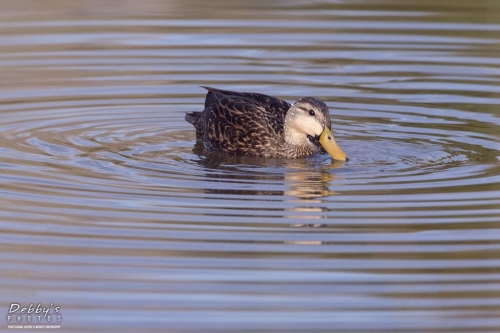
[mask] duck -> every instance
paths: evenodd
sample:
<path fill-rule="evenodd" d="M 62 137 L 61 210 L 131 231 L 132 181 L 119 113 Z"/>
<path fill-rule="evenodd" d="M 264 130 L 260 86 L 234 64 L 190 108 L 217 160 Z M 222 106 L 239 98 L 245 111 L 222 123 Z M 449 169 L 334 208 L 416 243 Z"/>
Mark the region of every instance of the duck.
<path fill-rule="evenodd" d="M 232 91 L 202 86 L 207 92 L 203 112 L 187 112 L 184 119 L 195 127 L 197 140 L 202 142 L 205 149 L 221 151 L 233 155 L 252 156 L 270 158 L 302 158 L 317 154 L 323 154 L 328 153 L 334 160 L 348 162 L 349 158 L 336 141 L 332 132 L 330 114 L 327 105 L 322 101 L 314 97 L 302 97 L 292 104 L 278 98 L 258 93 Z"/>

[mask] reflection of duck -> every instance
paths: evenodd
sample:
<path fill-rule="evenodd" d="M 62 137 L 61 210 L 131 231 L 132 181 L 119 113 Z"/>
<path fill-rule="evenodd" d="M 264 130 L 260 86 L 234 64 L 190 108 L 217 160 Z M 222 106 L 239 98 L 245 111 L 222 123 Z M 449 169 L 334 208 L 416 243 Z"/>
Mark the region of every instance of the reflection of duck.
<path fill-rule="evenodd" d="M 198 141 L 193 151 L 196 157 L 184 161 L 197 169 L 205 172 L 204 176 L 208 181 L 205 188 L 199 188 L 206 193 L 221 195 L 256 196 L 267 196 L 284 197 L 281 201 L 291 203 L 287 208 L 299 206 L 303 203 L 307 204 L 313 200 L 319 200 L 314 202 L 319 204 L 323 203 L 325 198 L 338 194 L 335 189 L 337 177 L 334 170 L 343 168 L 343 163 L 324 164 L 326 156 L 316 159 L 300 159 L 266 158 L 247 156 L 231 155 L 218 151 L 206 151 Z"/>
<path fill-rule="evenodd" d="M 304 97 L 292 104 L 270 96 L 254 93 L 244 93 L 228 91 L 205 87 L 208 91 L 206 98 L 204 111 L 187 113 L 186 120 L 195 126 L 197 138 L 202 141 L 207 149 L 220 150 L 231 154 L 252 156 L 298 158 L 312 155 L 326 150 L 334 160 L 348 161 L 347 156 L 336 142 L 331 131 L 331 122 L 328 108 L 324 102 L 312 97 Z"/>

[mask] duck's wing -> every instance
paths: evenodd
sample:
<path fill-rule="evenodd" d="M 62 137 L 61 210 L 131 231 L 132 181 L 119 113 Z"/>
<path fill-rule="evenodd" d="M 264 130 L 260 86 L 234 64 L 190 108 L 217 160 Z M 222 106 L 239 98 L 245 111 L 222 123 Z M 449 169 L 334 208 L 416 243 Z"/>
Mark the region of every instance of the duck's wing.
<path fill-rule="evenodd" d="M 259 156 L 275 156 L 278 148 L 278 142 L 283 139 L 284 125 L 284 114 L 275 110 L 271 110 L 244 93 L 238 93 L 239 95 L 232 95 L 226 91 L 209 91 L 204 112 L 202 112 L 203 131 L 202 140 L 207 148 L 215 149 L 235 154 Z"/>
<path fill-rule="evenodd" d="M 268 112 L 281 114 L 284 118 L 291 105 L 287 102 L 282 100 L 274 97 L 262 94 L 254 93 L 242 92 L 238 92 L 209 87 L 203 86 L 202 87 L 208 90 L 205 103 L 205 108 L 214 102 L 216 98 L 215 93 L 217 93 L 228 96 L 236 96 L 246 98 L 251 100 L 260 105 Z"/>

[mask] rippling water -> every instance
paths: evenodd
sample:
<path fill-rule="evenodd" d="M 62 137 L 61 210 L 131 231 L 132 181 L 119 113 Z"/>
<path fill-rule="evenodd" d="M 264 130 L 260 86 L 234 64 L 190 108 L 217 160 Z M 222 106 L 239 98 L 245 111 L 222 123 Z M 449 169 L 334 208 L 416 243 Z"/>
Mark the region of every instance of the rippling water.
<path fill-rule="evenodd" d="M 143 3 L 129 1 L 115 2 L 1 1 L 0 26 L 0 198 L 2 306 L 6 315 L 10 303 L 60 304 L 63 330 L 96 332 L 179 331 L 424 332 L 500 332 L 500 7 L 496 1 L 320 1 L 308 3 L 296 1 L 220 2 L 154 0 Z M 275 95 L 291 102 L 308 94 L 323 99 L 330 108 L 337 140 L 352 159 L 347 163 L 333 163 L 325 155 L 297 160 L 232 157 L 217 153 L 203 153 L 195 146 L 195 131 L 184 119 L 184 113 L 202 109 L 205 93 L 200 85 Z"/>

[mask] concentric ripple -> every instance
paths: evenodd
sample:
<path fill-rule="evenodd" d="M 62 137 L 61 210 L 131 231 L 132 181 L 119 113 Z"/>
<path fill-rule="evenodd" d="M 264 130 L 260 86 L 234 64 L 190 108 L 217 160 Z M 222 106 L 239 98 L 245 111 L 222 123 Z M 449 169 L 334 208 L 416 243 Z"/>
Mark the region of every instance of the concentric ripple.
<path fill-rule="evenodd" d="M 5 309 L 11 302 L 60 302 L 64 314 L 63 329 L 78 331 L 228 331 L 331 331 L 332 326 L 342 332 L 463 332 L 500 330 L 500 111 L 499 8 L 494 3 L 425 1 L 356 3 L 232 2 L 221 11 L 212 12 L 203 1 L 173 2 L 166 13 L 163 2 L 153 0 L 142 6 L 127 2 L 118 12 L 104 4 L 50 4 L 41 12 L 8 5 L 0 15 L 0 186 L 2 249 L 0 263 Z M 330 107 L 335 137 L 351 158 L 349 163 L 332 162 L 326 155 L 296 160 L 249 158 L 204 151 L 196 141 L 193 127 L 184 120 L 184 112 L 202 110 L 205 92 L 199 85 L 265 93 L 293 101 L 302 96 L 318 96 Z"/>

